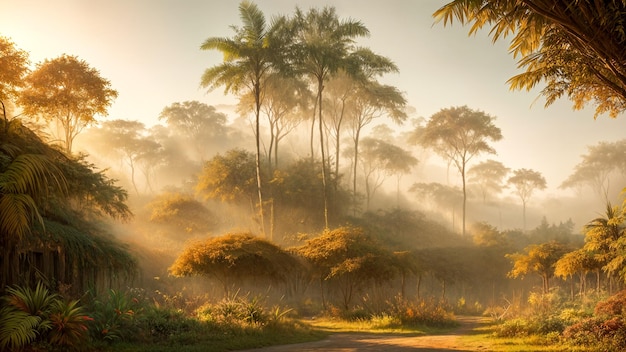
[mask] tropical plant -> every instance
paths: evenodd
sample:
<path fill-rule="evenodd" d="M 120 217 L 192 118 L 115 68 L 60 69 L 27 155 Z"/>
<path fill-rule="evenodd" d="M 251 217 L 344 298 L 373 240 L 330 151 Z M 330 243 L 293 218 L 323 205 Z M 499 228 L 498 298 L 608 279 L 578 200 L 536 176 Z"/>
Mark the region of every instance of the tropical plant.
<path fill-rule="evenodd" d="M 49 318 L 52 326 L 49 335 L 50 344 L 62 346 L 69 349 L 74 349 L 82 347 L 88 336 L 88 322 L 94 320 L 87 315 L 84 307 L 79 305 L 79 301 L 75 300 L 68 302 L 61 300 L 55 300 L 53 303 L 53 312 Z"/>
<path fill-rule="evenodd" d="M 349 55 L 354 49 L 354 40 L 359 37 L 368 36 L 370 31 L 360 22 L 352 20 L 340 20 L 334 7 L 325 7 L 321 10 L 312 7 L 306 14 L 297 7 L 294 19 L 297 30 L 298 56 L 296 60 L 297 70 L 307 76 L 315 88 L 316 98 L 316 108 L 319 131 L 322 171 L 322 182 L 324 190 L 324 213 L 325 227 L 328 228 L 329 197 L 328 192 L 329 179 L 324 138 L 323 105 L 323 89 L 329 77 L 341 69 L 346 69 L 350 67 Z M 311 130 L 311 159 L 314 160 L 313 133 L 316 119 L 313 115 Z"/>
<path fill-rule="evenodd" d="M 560 258 L 567 252 L 567 247 L 563 244 L 552 240 L 551 242 L 528 246 L 523 253 L 508 254 L 507 256 L 513 264 L 513 268 L 508 275 L 512 278 L 523 277 L 528 274 L 536 274 L 540 276 L 542 280 L 542 293 L 547 294 L 550 290 L 550 279 L 555 275 L 555 265 Z"/>
<path fill-rule="evenodd" d="M 15 286 L 7 288 L 6 295 L 2 297 L 4 303 L 0 311 L 0 349 L 20 350 L 36 342 L 46 343 L 65 349 L 76 349 L 84 345 L 88 337 L 87 333 L 88 327 L 86 323 L 92 319 L 87 316 L 83 307 L 76 301 L 65 302 L 58 294 L 49 291 L 42 282 L 38 282 L 34 290 L 27 286 Z"/>
<path fill-rule="evenodd" d="M 239 6 L 240 18 L 243 23 L 243 27 L 232 27 L 235 32 L 234 38 L 213 37 L 206 39 L 200 48 L 204 50 L 218 50 L 224 54 L 224 62 L 206 70 L 202 76 L 201 85 L 212 90 L 220 86 L 225 86 L 225 92 L 252 94 L 254 101 L 256 153 L 256 173 L 261 232 L 265 234 L 265 228 L 263 206 L 260 137 L 260 114 L 262 102 L 261 97 L 265 90 L 266 81 L 280 61 L 281 47 L 284 43 L 279 40 L 279 36 L 275 34 L 278 28 L 282 28 L 279 19 L 268 26 L 264 15 L 255 4 L 247 0 L 243 0 Z"/>
<path fill-rule="evenodd" d="M 130 292 L 110 289 L 107 293 L 106 297 L 102 298 L 94 297 L 90 305 L 90 310 L 94 312 L 91 333 L 92 337 L 96 340 L 109 342 L 129 340 L 135 337 L 134 335 L 138 332 L 139 327 L 137 323 L 143 311 L 143 307 L 139 298 Z"/>
<path fill-rule="evenodd" d="M 51 286 L 72 279 L 72 292 L 79 295 L 83 290 L 83 284 L 92 284 L 96 276 L 95 271 L 85 269 L 98 268 L 100 280 L 106 280 L 108 270 L 131 274 L 136 263 L 123 246 L 108 235 L 99 220 L 106 216 L 119 219 L 127 219 L 132 215 L 125 202 L 127 194 L 102 172 L 94 172 L 94 166 L 85 162 L 84 157 L 75 159 L 68 157 L 61 152 L 45 144 L 30 130 L 13 121 L 8 133 L 0 135 L 0 223 L 2 230 L 0 244 L 6 265 L 2 266 L 0 278 L 3 287 L 14 284 L 28 284 L 45 277 Z M 58 260 L 48 264 L 31 264 L 36 256 L 43 252 L 49 258 Z M 57 265 L 53 263 L 66 263 L 66 265 Z"/>
<path fill-rule="evenodd" d="M 581 109 L 592 101 L 596 107 L 596 116 L 607 113 L 614 118 L 625 109 L 626 93 L 626 52 L 624 48 L 626 40 L 623 15 L 626 10 L 626 5 L 623 1 L 527 0 L 453 0 L 432 14 L 436 20 L 447 24 L 456 19 L 463 24 L 470 23 L 470 33 L 475 33 L 483 27 L 491 27 L 490 34 L 495 42 L 510 35 L 510 52 L 519 59 L 519 66 L 527 71 L 508 79 L 511 89 L 531 89 L 541 82 L 545 82 L 545 87 L 541 92 L 548 106 L 565 94 L 572 101 L 575 109 Z"/>

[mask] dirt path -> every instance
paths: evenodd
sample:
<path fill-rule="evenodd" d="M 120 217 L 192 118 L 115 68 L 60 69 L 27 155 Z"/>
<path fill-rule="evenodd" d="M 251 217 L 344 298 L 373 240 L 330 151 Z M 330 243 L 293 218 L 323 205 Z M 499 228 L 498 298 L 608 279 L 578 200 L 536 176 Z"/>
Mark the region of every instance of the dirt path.
<path fill-rule="evenodd" d="M 488 346 L 469 349 L 465 349 L 460 342 L 460 336 L 468 334 L 476 327 L 485 323 L 485 319 L 478 317 L 457 317 L 460 327 L 447 334 L 441 335 L 414 336 L 408 337 L 399 335 L 381 334 L 347 333 L 334 334 L 323 340 L 314 342 L 269 347 L 239 352 L 289 352 L 293 351 L 304 352 L 345 352 L 368 351 L 403 352 L 410 351 L 433 352 L 458 351 L 488 351 Z"/>

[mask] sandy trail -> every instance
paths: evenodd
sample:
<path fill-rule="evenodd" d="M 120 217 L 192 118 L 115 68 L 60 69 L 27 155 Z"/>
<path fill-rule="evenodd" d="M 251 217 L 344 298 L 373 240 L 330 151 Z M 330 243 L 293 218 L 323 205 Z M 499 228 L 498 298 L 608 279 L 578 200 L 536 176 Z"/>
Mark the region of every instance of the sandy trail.
<path fill-rule="evenodd" d="M 326 339 L 314 342 L 269 347 L 244 351 L 240 352 L 289 352 L 293 351 L 304 352 L 345 352 L 368 351 L 403 352 L 410 351 L 433 352 L 458 351 L 488 351 L 488 346 L 469 349 L 464 348 L 460 341 L 460 336 L 468 334 L 479 325 L 485 323 L 485 319 L 480 317 L 457 317 L 460 327 L 446 334 L 440 335 L 412 336 L 410 337 L 386 334 L 343 333 L 333 334 Z"/>

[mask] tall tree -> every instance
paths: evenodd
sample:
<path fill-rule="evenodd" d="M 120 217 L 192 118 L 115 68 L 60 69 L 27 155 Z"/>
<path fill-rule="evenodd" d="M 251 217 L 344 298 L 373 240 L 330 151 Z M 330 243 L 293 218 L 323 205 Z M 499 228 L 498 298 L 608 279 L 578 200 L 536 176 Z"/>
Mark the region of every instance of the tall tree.
<path fill-rule="evenodd" d="M 555 275 L 555 265 L 560 258 L 567 252 L 567 248 L 563 244 L 556 241 L 552 241 L 547 243 L 531 245 L 524 249 L 525 253 L 518 253 L 507 255 L 513 264 L 513 268 L 507 275 L 512 278 L 523 277 L 528 274 L 536 274 L 540 276 L 542 280 L 542 291 L 544 294 L 549 292 L 550 288 L 550 279 Z"/>
<path fill-rule="evenodd" d="M 455 220 L 456 208 L 463 199 L 462 191 L 457 187 L 453 187 L 437 183 L 414 183 L 408 191 L 415 193 L 420 198 L 420 202 L 425 203 L 428 201 L 432 202 L 432 205 L 437 209 L 449 210 L 451 214 L 451 223 L 453 231 L 455 230 Z"/>
<path fill-rule="evenodd" d="M 262 102 L 262 97 L 267 79 L 279 62 L 278 58 L 283 51 L 280 46 L 279 36 L 275 34 L 280 26 L 281 21 L 277 20 L 268 26 L 264 15 L 255 4 L 247 0 L 243 0 L 239 6 L 240 19 L 243 23 L 242 27 L 232 27 L 235 33 L 233 38 L 215 37 L 207 38 L 200 47 L 204 50 L 218 50 L 224 54 L 224 62 L 208 69 L 202 74 L 201 85 L 212 90 L 220 86 L 225 86 L 225 93 L 251 94 L 254 98 L 256 157 L 256 173 L 261 233 L 265 234 L 265 227 L 263 205 L 260 138 L 260 114 Z"/>
<path fill-rule="evenodd" d="M 511 186 L 515 188 L 515 193 L 519 196 L 522 201 L 523 209 L 523 230 L 526 231 L 526 206 L 528 201 L 536 189 L 537 190 L 544 190 L 547 186 L 545 178 L 538 171 L 521 168 L 513 171 L 513 175 L 508 179 L 507 183 Z"/>
<path fill-rule="evenodd" d="M 219 112 L 213 107 L 197 101 L 186 101 L 181 103 L 177 102 L 165 107 L 159 115 L 159 120 L 165 120 L 168 126 L 174 129 L 174 131 L 186 137 L 187 144 L 194 148 L 199 161 L 204 162 L 209 154 L 207 149 L 210 145 L 210 141 L 222 135 L 226 132 L 224 126 L 227 121 L 227 117 L 224 113 Z"/>
<path fill-rule="evenodd" d="M 8 107 L 13 104 L 18 94 L 18 89 L 22 87 L 26 76 L 28 72 L 28 53 L 16 47 L 12 41 L 5 37 L 0 36 L 0 104 L 2 109 L 2 113 L 4 121 L 5 133 L 9 126 L 8 121 Z"/>
<path fill-rule="evenodd" d="M 350 120 L 350 124 L 354 149 L 353 162 L 353 191 L 356 196 L 356 189 L 357 169 L 359 157 L 359 143 L 363 128 L 368 125 L 375 119 L 386 115 L 392 119 L 395 123 L 402 123 L 407 117 L 404 109 L 406 101 L 401 92 L 395 87 L 381 84 L 368 78 L 368 80 L 360 84 L 357 89 L 357 93 L 354 100 L 354 106 L 353 113 Z M 390 66 L 395 67 L 395 65 Z"/>
<path fill-rule="evenodd" d="M 366 197 L 366 210 L 370 211 L 370 203 L 372 198 L 377 190 L 384 182 L 386 176 L 402 172 L 408 173 L 411 167 L 417 163 L 417 160 L 405 150 L 397 146 L 378 139 L 368 137 L 362 140 L 363 149 L 360 154 L 362 167 L 364 174 Z"/>
<path fill-rule="evenodd" d="M 494 41 L 511 36 L 510 51 L 515 57 L 519 57 L 519 66 L 527 70 L 523 73 L 509 79 L 511 89 L 531 89 L 541 82 L 547 84 L 541 93 L 546 99 L 547 106 L 565 94 L 573 103 L 575 109 L 580 109 L 592 101 L 596 108 L 596 116 L 605 112 L 614 118 L 626 108 L 626 33 L 623 14 L 626 10 L 626 3 L 622 1 L 560 0 L 454 0 L 437 10 L 433 16 L 446 25 L 456 19 L 463 24 L 470 23 L 470 34 L 484 27 L 491 27 L 490 33 Z"/>
<path fill-rule="evenodd" d="M 255 174 L 254 170 L 255 166 L 254 155 L 248 151 L 240 150 L 232 150 L 223 155 L 217 155 L 205 163 L 198 177 L 198 182 L 196 186 L 196 191 L 207 199 L 219 199 L 222 201 L 233 201 L 238 202 L 247 201 L 253 203 L 254 192 Z"/>
<path fill-rule="evenodd" d="M 373 238 L 364 232 L 362 228 L 342 227 L 330 231 L 325 229 L 320 236 L 307 241 L 305 245 L 295 249 L 298 254 L 306 259 L 312 264 L 316 275 L 320 282 L 323 295 L 324 295 L 324 282 L 336 282 L 342 297 L 342 305 L 346 311 L 350 309 L 350 305 L 356 293 L 373 281 L 385 282 L 392 279 L 395 275 L 393 255 L 388 249 L 381 245 Z M 324 307 L 326 304 L 325 298 L 322 296 Z"/>
<path fill-rule="evenodd" d="M 338 176 L 340 167 L 341 146 L 342 132 L 346 121 L 350 111 L 353 107 L 353 97 L 356 93 L 355 85 L 357 81 L 342 69 L 329 79 L 324 89 L 326 93 L 324 100 L 325 112 L 325 124 L 329 135 L 328 139 L 332 139 L 334 150 L 334 174 Z M 337 182 L 333 186 L 338 187 Z"/>
<path fill-rule="evenodd" d="M 274 168 L 278 168 L 278 150 L 279 142 L 298 126 L 303 119 L 304 111 L 311 99 L 310 92 L 305 82 L 298 77 L 286 77 L 280 74 L 273 74 L 267 79 L 263 99 L 263 104 L 260 108 L 266 117 L 269 125 L 270 138 L 267 150 L 268 174 L 272 177 Z M 243 112 L 248 112 L 252 110 L 254 105 L 251 103 L 254 98 L 250 93 L 240 99 L 238 111 Z"/>
<path fill-rule="evenodd" d="M 26 79 L 26 87 L 22 92 L 19 102 L 25 114 L 36 118 L 40 117 L 49 122 L 54 121 L 60 125 L 63 131 L 65 148 L 66 153 L 71 154 L 74 139 L 84 128 L 96 122 L 95 114 L 107 115 L 107 110 L 117 96 L 117 91 L 113 90 L 109 81 L 101 77 L 99 71 L 90 67 L 88 63 L 73 56 L 65 54 L 55 59 L 38 63 L 36 68 Z"/>
<path fill-rule="evenodd" d="M 321 10 L 312 7 L 306 14 L 296 7 L 295 20 L 299 45 L 299 70 L 307 76 L 315 87 L 318 121 L 322 169 L 322 180 L 324 188 L 324 216 L 326 229 L 328 226 L 328 174 L 324 138 L 323 108 L 322 107 L 324 86 L 329 78 L 340 69 L 348 67 L 348 56 L 353 48 L 355 38 L 369 36 L 369 31 L 361 22 L 352 20 L 340 20 L 334 7 L 325 7 Z M 311 158 L 313 158 L 313 145 L 311 141 Z M 314 116 L 312 126 L 316 123 Z"/>
<path fill-rule="evenodd" d="M 498 194 L 503 188 L 504 177 L 508 174 L 509 170 L 500 162 L 490 159 L 477 164 L 468 170 L 468 181 L 480 185 L 483 202 L 486 202 L 487 194 L 492 193 Z"/>
<path fill-rule="evenodd" d="M 570 188 L 579 186 L 588 185 L 602 197 L 605 202 L 608 202 L 608 197 L 611 178 L 617 170 L 622 176 L 626 176 L 626 160 L 623 155 L 626 155 L 626 139 L 614 142 L 601 142 L 596 145 L 588 146 L 588 153 L 581 156 L 582 160 L 575 166 L 574 171 L 559 187 L 562 188 Z"/>
<path fill-rule="evenodd" d="M 94 131 L 95 137 L 94 143 L 98 143 L 100 151 L 105 154 L 114 155 L 121 158 L 122 162 L 126 164 L 130 169 L 130 177 L 131 183 L 136 193 L 139 194 L 139 190 L 136 182 L 136 172 L 138 166 L 147 166 L 141 162 L 145 159 L 156 164 L 159 149 L 161 149 L 161 145 L 148 135 L 144 124 L 138 121 L 122 120 L 118 119 L 103 122 L 101 127 Z M 149 188 L 149 181 L 148 174 L 145 174 L 147 183 Z M 149 168 L 143 168 L 144 171 L 148 172 Z"/>
<path fill-rule="evenodd" d="M 495 150 L 487 142 L 492 141 L 499 141 L 502 137 L 501 131 L 493 122 L 495 118 L 481 111 L 471 109 L 466 106 L 443 109 L 432 116 L 424 127 L 418 126 L 411 137 L 412 141 L 425 147 L 432 148 L 435 152 L 455 165 L 462 179 L 463 204 L 463 221 L 462 232 L 465 236 L 466 220 L 466 202 L 467 198 L 466 187 L 466 174 L 469 162 L 476 156 L 483 153 L 496 154 Z"/>
<path fill-rule="evenodd" d="M 594 257 L 607 273 L 610 279 L 613 274 L 620 271 L 625 266 L 626 258 L 623 254 L 624 243 L 624 237 L 625 223 L 626 219 L 623 208 L 619 206 L 613 206 L 607 201 L 605 215 L 594 219 L 584 225 L 585 241 L 584 249 L 593 253 Z M 621 272 L 622 277 L 626 277 L 625 273 Z"/>

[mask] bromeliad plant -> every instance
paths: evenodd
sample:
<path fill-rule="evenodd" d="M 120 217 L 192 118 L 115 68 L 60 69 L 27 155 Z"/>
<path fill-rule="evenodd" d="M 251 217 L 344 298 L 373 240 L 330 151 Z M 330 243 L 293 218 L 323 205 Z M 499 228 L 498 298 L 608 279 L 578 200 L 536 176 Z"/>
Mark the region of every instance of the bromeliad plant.
<path fill-rule="evenodd" d="M 39 344 L 48 345 L 52 348 L 59 348 L 65 350 L 73 350 L 83 346 L 87 338 L 87 322 L 92 320 L 84 311 L 77 301 L 66 302 L 58 295 L 49 291 L 40 281 L 33 290 L 29 287 L 15 287 L 7 288 L 7 295 L 2 298 L 2 305 L 0 309 L 0 350 L 18 350 L 30 345 Z"/>

